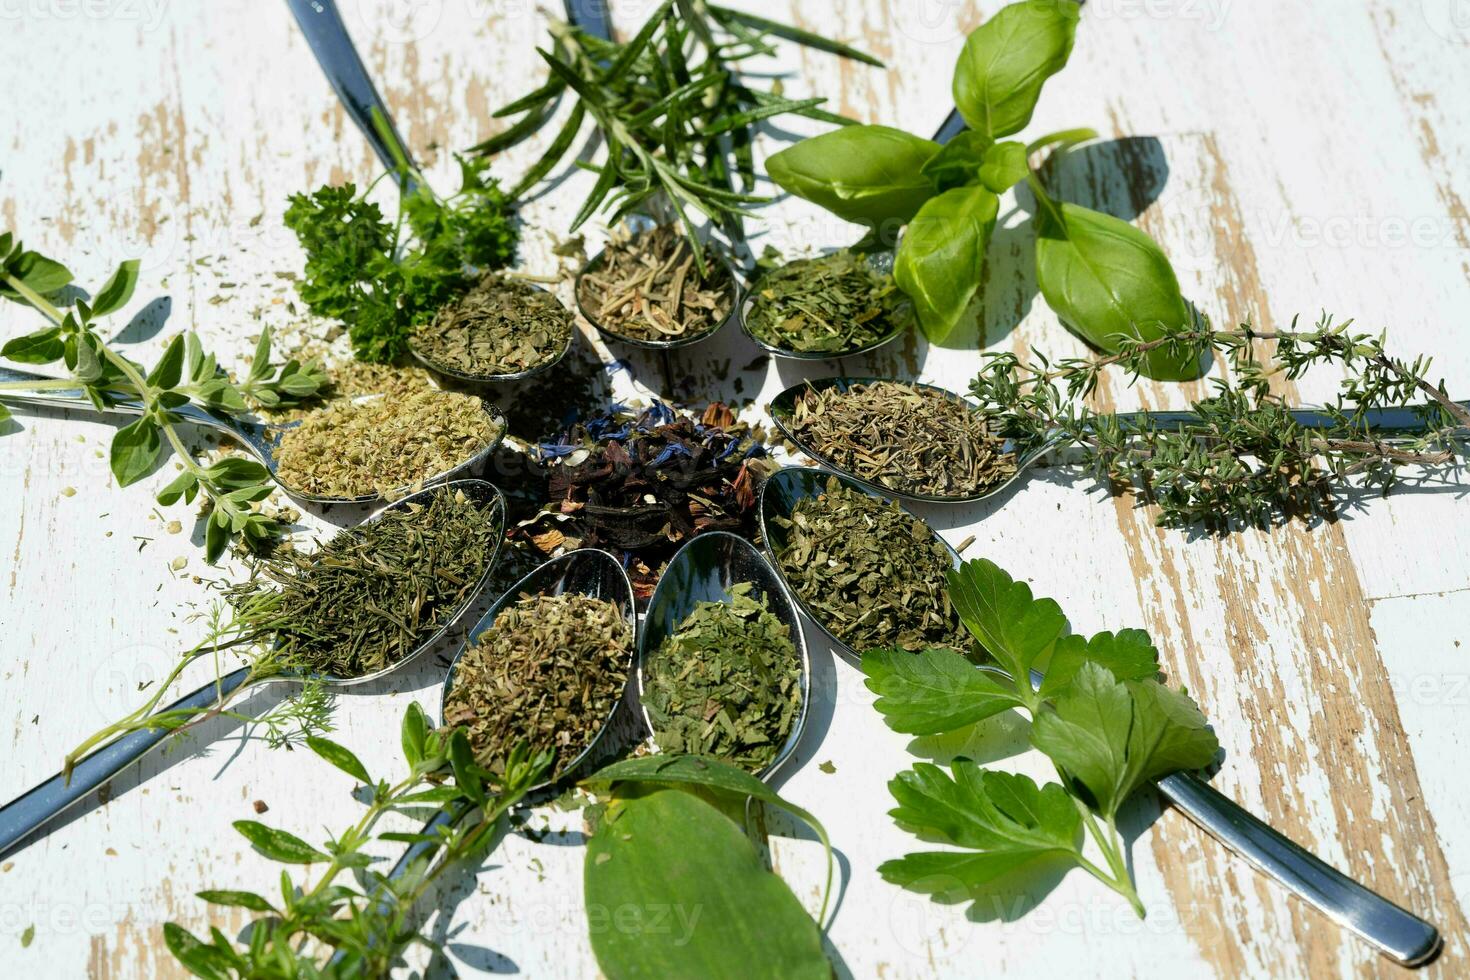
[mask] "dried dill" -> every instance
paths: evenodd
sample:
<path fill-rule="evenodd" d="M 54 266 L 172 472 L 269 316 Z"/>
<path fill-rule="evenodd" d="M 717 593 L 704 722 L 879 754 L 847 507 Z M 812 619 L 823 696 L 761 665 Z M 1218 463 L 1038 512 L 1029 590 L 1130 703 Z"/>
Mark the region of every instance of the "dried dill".
<path fill-rule="evenodd" d="M 875 269 L 865 258 L 845 249 L 819 257 L 788 262 L 764 274 L 753 287 L 745 318 L 747 328 L 754 337 L 777 348 L 799 352 L 840 354 L 864 348 L 910 326 L 915 321 L 912 305 L 897 286 L 892 275 Z"/>
<path fill-rule="evenodd" d="M 932 388 L 889 381 L 880 381 L 847 387 L 808 388 L 796 398 L 789 423 L 793 433 L 836 466 L 861 478 L 903 492 L 942 496 L 969 496 L 1005 481 L 1016 472 L 1015 454 L 1004 450 L 1005 440 L 995 432 L 986 416 L 953 397 Z"/>
<path fill-rule="evenodd" d="M 418 328 L 411 343 L 416 353 L 434 366 L 469 375 L 501 375 L 516 374 L 537 368 L 558 358 L 569 343 L 572 330 L 572 315 L 552 293 L 512 277 L 489 273 L 459 300 L 440 309 L 432 321 Z"/>
<path fill-rule="evenodd" d="M 465 462 L 502 436 L 501 425 L 487 413 L 478 397 L 426 388 L 399 398 L 375 398 L 359 402 L 338 403 L 303 417 L 300 425 L 284 433 L 277 451 L 278 475 L 283 484 L 296 491 L 322 496 L 354 497 L 398 491 L 445 472 Z"/>
<path fill-rule="evenodd" d="M 854 490 L 831 477 L 824 493 L 797 501 L 790 518 L 775 519 L 788 532 L 776 558 L 788 582 L 825 629 L 859 654 L 875 648 L 900 648 L 911 651 L 940 646 L 966 651 L 971 643 L 949 600 L 946 575 L 952 567 L 951 554 L 923 523 L 895 504 Z"/>
<path fill-rule="evenodd" d="M 589 266 L 579 280 L 578 300 L 588 318 L 612 334 L 640 341 L 677 341 L 713 331 L 725 321 L 734 305 L 736 289 L 732 275 L 723 263 L 710 259 L 702 272 L 688 239 L 674 225 L 662 225 L 632 235 L 622 228 L 609 239 L 600 259 Z"/>
<path fill-rule="evenodd" d="M 623 615 L 614 603 L 572 593 L 557 595 L 527 595 L 504 608 L 494 622 L 458 660 L 444 708 L 445 726 L 466 726 L 477 761 L 488 768 L 497 768 L 515 745 L 526 741 L 533 751 L 550 750 L 555 754 L 554 772 L 558 772 L 594 741 L 624 690 L 634 637 Z"/>
<path fill-rule="evenodd" d="M 729 602 L 701 602 L 662 642 L 646 663 L 642 701 L 653 727 L 656 745 L 665 753 L 705 755 L 726 760 L 754 772 L 766 767 L 776 756 L 794 726 L 801 704 L 800 679 L 801 665 L 787 625 L 767 609 L 765 601 L 752 598 L 750 582 L 733 587 Z"/>
<path fill-rule="evenodd" d="M 411 504 L 339 533 L 309 555 L 288 550 L 260 563 L 251 581 L 229 588 L 224 595 L 240 616 L 274 635 L 278 660 L 305 673 L 350 678 L 378 672 L 403 659 L 448 624 L 469 599 L 493 559 L 504 522 L 497 501 L 478 503 L 457 490 L 435 493 L 427 504 Z"/>

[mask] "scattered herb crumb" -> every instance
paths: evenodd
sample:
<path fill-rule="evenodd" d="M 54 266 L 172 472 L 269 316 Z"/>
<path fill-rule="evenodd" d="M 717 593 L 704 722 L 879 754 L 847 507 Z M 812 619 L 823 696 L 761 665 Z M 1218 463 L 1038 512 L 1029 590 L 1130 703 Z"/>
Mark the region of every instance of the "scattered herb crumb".
<path fill-rule="evenodd" d="M 836 772 L 836 766 L 829 760 L 819 763 L 818 767 L 821 772 L 828 774 L 832 774 Z"/>
<path fill-rule="evenodd" d="M 35 934 L 35 927 L 33 923 L 26 927 L 21 936 L 20 941 L 22 948 L 28 948 L 33 941 Z"/>

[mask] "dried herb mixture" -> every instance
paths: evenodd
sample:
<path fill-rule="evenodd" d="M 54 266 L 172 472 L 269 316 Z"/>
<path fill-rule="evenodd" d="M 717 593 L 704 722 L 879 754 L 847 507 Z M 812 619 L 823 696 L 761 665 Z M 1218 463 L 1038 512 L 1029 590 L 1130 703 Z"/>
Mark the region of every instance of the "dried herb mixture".
<path fill-rule="evenodd" d="M 501 375 L 522 373 L 557 359 L 566 348 L 572 334 L 572 315 L 552 293 L 512 277 L 489 273 L 460 299 L 440 309 L 430 322 L 418 328 L 411 342 L 414 351 L 433 365 L 466 375 Z"/>
<path fill-rule="evenodd" d="M 736 285 L 726 265 L 706 256 L 703 272 L 688 239 L 674 225 L 662 225 L 635 234 L 620 228 L 608 241 L 600 259 L 580 278 L 578 299 L 586 315 L 597 324 L 616 335 L 642 341 L 671 341 L 696 336 L 716 329 L 725 321 L 735 303 Z"/>
<path fill-rule="evenodd" d="M 914 323 L 912 304 L 898 288 L 892 275 L 878 271 L 863 257 L 846 249 L 815 258 L 789 262 L 764 274 L 754 285 L 746 315 L 746 326 L 755 337 L 775 347 L 799 352 L 839 354 L 864 348 Z"/>

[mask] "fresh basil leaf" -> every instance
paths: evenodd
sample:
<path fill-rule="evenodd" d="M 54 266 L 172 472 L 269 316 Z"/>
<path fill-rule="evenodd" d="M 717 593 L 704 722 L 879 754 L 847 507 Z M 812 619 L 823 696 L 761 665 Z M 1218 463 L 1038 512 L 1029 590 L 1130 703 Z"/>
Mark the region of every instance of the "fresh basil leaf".
<path fill-rule="evenodd" d="M 1050 598 L 1034 599 L 1029 585 L 1015 580 L 987 558 L 967 561 L 957 570 L 947 573 L 951 601 L 965 626 L 982 644 L 990 655 L 1019 683 L 1026 683 L 1031 669 L 1056 644 L 1066 627 L 1066 619 L 1057 603 Z"/>
<path fill-rule="evenodd" d="M 1073 331 L 1095 347 L 1116 352 L 1120 335 L 1146 341 L 1163 337 L 1168 330 L 1186 329 L 1192 321 L 1173 269 L 1160 247 L 1144 232 L 1121 219 L 1069 203 L 1043 201 L 1037 216 L 1036 266 L 1038 286 L 1047 303 Z M 1143 374 L 1158 380 L 1189 380 L 1202 374 L 1202 364 L 1159 348 L 1149 353 Z"/>
<path fill-rule="evenodd" d="M 101 288 L 94 298 L 91 313 L 95 317 L 109 314 L 125 306 L 133 294 L 139 277 L 139 260 L 131 259 L 122 262 L 114 273 Z"/>
<path fill-rule="evenodd" d="M 372 781 L 364 765 L 353 752 L 340 744 L 320 736 L 311 735 L 306 738 L 306 743 L 314 752 L 333 765 L 367 785 L 372 786 Z"/>
<path fill-rule="evenodd" d="M 1088 662 L 1079 669 L 1067 693 L 1056 701 L 1054 710 L 1042 711 L 1033 721 L 1032 744 L 1087 789 L 1101 813 L 1111 820 L 1124 801 L 1146 782 L 1181 769 L 1197 769 L 1211 764 L 1220 747 L 1201 712 L 1187 695 L 1168 689 L 1156 681 L 1119 681 L 1102 665 Z"/>
<path fill-rule="evenodd" d="M 152 419 L 140 418 L 119 430 L 113 438 L 110 449 L 110 467 L 120 486 L 130 485 L 145 475 L 152 469 L 163 449 L 158 426 Z"/>
<path fill-rule="evenodd" d="M 769 157 L 766 171 L 777 184 L 789 192 L 813 202 L 847 221 L 873 223 L 891 220 L 908 221 L 937 189 L 922 172 L 924 165 L 940 151 L 939 144 L 890 127 L 857 124 L 808 138 Z"/>
<path fill-rule="evenodd" d="M 256 821 L 238 820 L 232 824 L 258 851 L 268 858 L 282 863 L 305 864 L 330 861 L 329 856 L 290 833 L 269 827 Z"/>
<path fill-rule="evenodd" d="M 20 337 L 13 338 L 0 348 L 0 355 L 18 363 L 42 364 L 57 360 L 63 356 L 65 349 L 60 327 L 48 327 Z"/>
<path fill-rule="evenodd" d="M 1083 665 L 1093 662 L 1103 666 L 1119 680 L 1143 680 L 1157 678 L 1159 671 L 1158 652 L 1146 631 L 1128 628 L 1117 633 L 1101 632 L 1088 639 L 1076 634 L 1059 639 L 1046 668 L 1039 694 L 1049 700 L 1065 692 Z"/>
<path fill-rule="evenodd" d="M 872 650 L 863 655 L 861 664 L 867 688 L 879 696 L 874 705 L 892 730 L 914 735 L 931 735 L 951 732 L 1024 704 L 1007 678 L 979 669 L 962 654 L 946 649 L 929 649 L 913 653 L 902 650 Z"/>
<path fill-rule="evenodd" d="M 948 142 L 943 144 L 939 152 L 924 165 L 921 172 L 942 191 L 974 182 L 993 141 L 976 131 L 966 129 L 957 134 Z"/>
<path fill-rule="evenodd" d="M 986 188 L 976 185 L 947 190 L 926 202 L 908 226 L 899 245 L 894 266 L 895 281 L 914 303 L 924 335 L 933 343 L 944 341 L 964 316 L 981 284 L 986 251 L 998 212 L 998 197 Z"/>
<path fill-rule="evenodd" d="M 155 387 L 167 389 L 177 386 L 182 376 L 185 352 L 184 339 L 182 335 L 176 335 L 169 344 L 159 361 L 147 377 L 148 384 Z"/>
<path fill-rule="evenodd" d="M 996 194 L 1002 193 L 1024 180 L 1030 171 L 1026 146 L 1016 141 L 1004 141 L 993 145 L 986 151 L 984 161 L 978 171 L 979 181 Z"/>
<path fill-rule="evenodd" d="M 993 140 L 1018 132 L 1029 123 L 1045 81 L 1065 66 L 1073 46 L 1080 5 L 1056 0 L 1033 0 L 1008 5 L 970 34 L 957 63 L 953 80 L 953 98 L 968 126 Z"/>
<path fill-rule="evenodd" d="M 833 971 L 823 952 L 820 929 L 784 881 L 768 869 L 752 842 L 736 823 L 692 793 L 676 789 L 662 789 L 610 804 L 606 819 L 587 844 L 584 862 L 585 909 L 592 947 L 603 973 L 610 977 L 695 977 L 740 980 L 755 976 L 828 980 Z"/>

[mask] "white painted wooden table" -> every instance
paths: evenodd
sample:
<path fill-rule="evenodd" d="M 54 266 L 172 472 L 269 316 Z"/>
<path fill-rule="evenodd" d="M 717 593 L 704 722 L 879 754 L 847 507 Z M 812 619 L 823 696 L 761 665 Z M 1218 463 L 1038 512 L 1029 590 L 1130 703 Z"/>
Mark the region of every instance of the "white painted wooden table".
<path fill-rule="evenodd" d="M 1080 631 L 1144 625 L 1211 718 L 1229 756 L 1215 784 L 1333 863 L 1440 924 L 1448 949 L 1426 976 L 1466 975 L 1470 889 L 1470 515 L 1460 493 L 1442 487 L 1370 502 L 1338 523 L 1203 540 L 1153 528 L 1150 513 L 1052 470 L 990 507 L 927 513 L 940 529 L 1059 599 Z M 1134 208 L 1173 258 L 1189 296 L 1215 317 L 1277 327 L 1325 308 L 1386 332 L 1395 353 L 1431 353 L 1454 393 L 1470 391 L 1470 16 L 1461 0 L 1247 5 L 1226 0 L 1092 0 L 1069 68 L 1046 87 L 1034 131 L 1086 124 L 1133 141 L 1080 158 L 1071 193 Z M 329 180 L 369 180 L 376 168 L 279 2 L 4 0 L 0 4 L 0 221 L 96 286 L 123 257 L 143 258 L 142 286 L 120 322 L 145 308 L 168 321 L 135 349 L 150 360 L 170 333 L 193 325 L 226 357 L 245 354 L 261 326 L 293 323 L 286 272 L 301 258 L 279 219 L 286 194 Z M 785 794 L 822 816 L 841 855 L 847 886 L 830 936 L 842 976 L 1194 977 L 1387 975 L 1396 969 L 1224 853 L 1177 814 L 1142 808 L 1133 850 L 1147 921 L 1082 874 L 1072 874 L 1029 915 L 992 909 L 975 920 L 882 883 L 875 866 L 914 845 L 888 821 L 885 782 L 911 761 L 907 740 L 885 730 L 855 672 L 811 633 L 822 701 Z M 112 485 L 102 453 L 114 429 L 93 419 L 26 415 L 0 443 L 0 712 L 6 730 L 0 793 L 6 800 L 50 774 L 77 739 L 128 709 L 199 629 L 185 618 L 206 595 L 199 547 L 155 517 L 152 494 L 170 473 L 122 490 Z M 225 725 L 120 779 L 114 794 L 0 867 L 0 961 L 7 975 L 137 977 L 179 973 L 161 942 L 161 923 L 239 928 L 192 896 L 200 887 L 270 889 L 276 872 L 229 828 L 265 800 L 268 821 L 313 839 L 353 817 L 350 779 L 309 755 L 274 752 Z M 348 23 L 415 153 L 447 184 L 455 149 L 497 130 L 492 109 L 532 85 L 545 24 L 530 0 L 421 0 L 397 18 L 381 0 L 346 0 Z M 930 131 L 947 113 L 949 70 L 965 31 L 1000 4 L 931 0 L 772 0 L 760 9 L 858 42 L 896 66 L 887 73 L 813 54 L 793 56 L 788 92 L 822 92 L 855 117 Z M 459 971 L 578 977 L 596 973 L 580 911 L 581 849 L 513 835 L 433 926 Z M 991 348 L 1081 352 L 1034 293 L 1024 237 L 1002 228 L 993 247 L 983 335 Z M 438 677 L 432 669 L 340 699 L 336 734 L 378 772 L 396 764 L 396 722 L 409 698 L 437 709 Z M 740 373 L 755 351 L 729 335 L 700 352 L 734 365 L 725 383 L 693 354 L 679 361 L 697 398 L 769 396 L 796 376 L 784 365 Z M 530 204 L 524 267 L 552 271 L 549 249 L 587 187 L 576 174 Z M 921 368 L 924 379 L 963 389 L 979 360 L 973 349 L 927 349 L 918 343 L 853 368 Z M 787 248 L 848 241 L 854 232 L 796 201 L 773 208 L 762 240 Z M 822 856 L 812 841 L 773 838 L 777 868 L 815 908 Z M 1114 404 L 1181 407 L 1183 391 L 1110 378 L 1102 395 Z M 4 336 L 32 328 L 32 318 L 12 305 L 0 312 Z M 550 132 L 498 166 L 508 176 L 531 161 Z M 650 3 L 614 3 L 618 24 L 638 23 Z M 1308 401 L 1331 390 L 1329 376 L 1297 386 Z"/>

